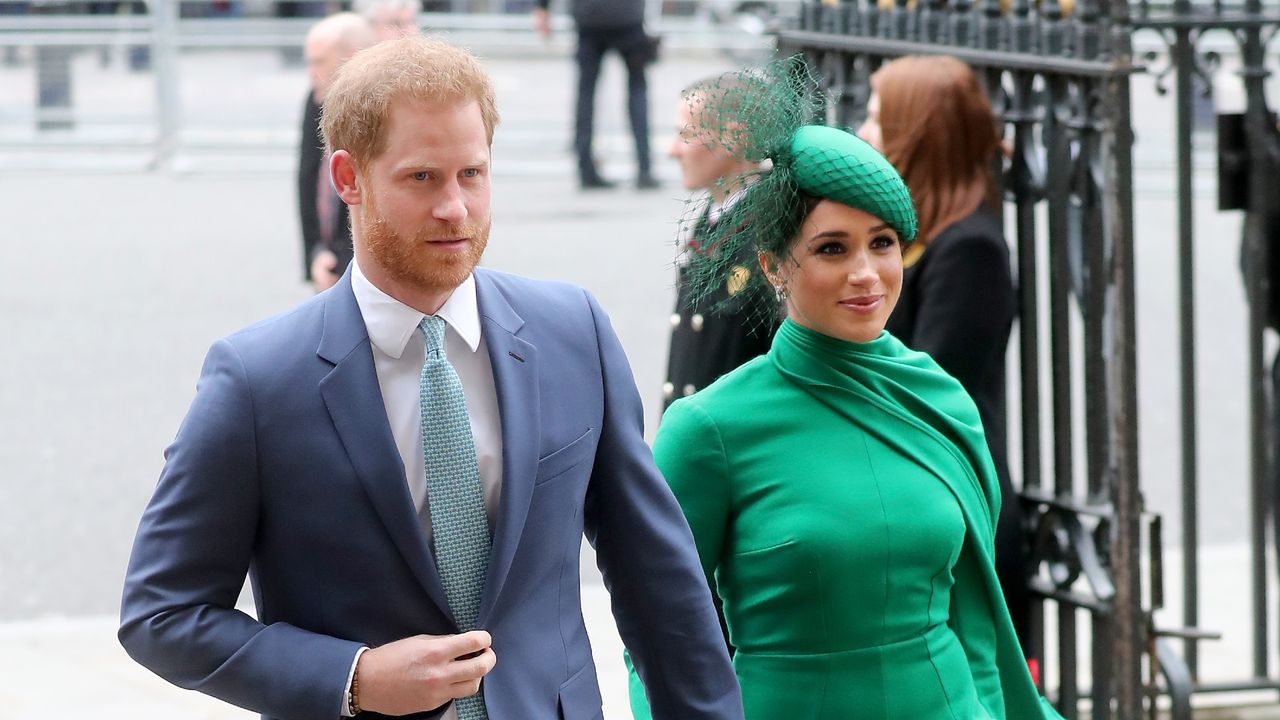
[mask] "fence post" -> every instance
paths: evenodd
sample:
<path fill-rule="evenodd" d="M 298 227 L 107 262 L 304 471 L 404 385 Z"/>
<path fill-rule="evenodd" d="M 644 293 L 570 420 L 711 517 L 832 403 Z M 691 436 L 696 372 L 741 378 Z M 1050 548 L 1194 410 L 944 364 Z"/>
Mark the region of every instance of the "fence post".
<path fill-rule="evenodd" d="M 156 86 L 157 128 L 155 155 L 153 163 L 156 168 L 167 168 L 171 166 L 176 147 L 181 118 L 180 97 L 178 89 L 178 39 L 180 4 L 179 0 L 148 0 L 151 22 L 151 39 L 155 60 L 154 67 Z"/>
<path fill-rule="evenodd" d="M 1193 74 L 1195 67 L 1195 48 L 1189 28 L 1176 28 L 1174 42 L 1169 51 L 1176 68 L 1176 87 L 1175 91 L 1177 143 L 1179 263 L 1180 385 L 1181 405 L 1181 510 L 1183 543 L 1183 626 L 1196 627 L 1199 621 L 1198 594 L 1198 477 L 1195 339 L 1196 335 L 1195 314 L 1194 202 L 1192 180 L 1192 114 Z M 1196 639 L 1187 639 L 1182 650 L 1189 672 L 1194 677 L 1198 671 L 1198 647 Z M 1175 0 L 1173 11 L 1177 16 L 1188 17 L 1192 14 L 1191 0 Z"/>
<path fill-rule="evenodd" d="M 1113 71 L 1107 81 L 1106 101 L 1111 143 L 1107 156 L 1107 206 L 1105 222 L 1109 224 L 1115 251 L 1111 272 L 1113 321 L 1112 328 L 1113 456 L 1112 475 L 1115 522 L 1111 558 L 1115 586 L 1112 651 L 1116 716 L 1127 720 L 1142 717 L 1144 691 L 1141 670 L 1146 638 L 1142 598 L 1140 562 L 1141 551 L 1140 518 L 1144 506 L 1139 481 L 1135 274 L 1133 224 L 1133 133 L 1129 74 L 1132 69 L 1132 32 L 1126 0 L 1111 2 L 1110 49 Z"/>
<path fill-rule="evenodd" d="M 1253 25 L 1239 31 L 1242 64 L 1239 72 L 1246 90 L 1245 137 L 1250 159 L 1247 212 L 1245 218 L 1244 249 L 1246 285 L 1249 290 L 1248 331 L 1249 383 L 1250 389 L 1249 406 L 1251 449 L 1250 476 L 1251 499 L 1250 520 L 1251 572 L 1254 628 L 1253 671 L 1256 678 L 1269 677 L 1268 591 L 1266 559 L 1266 528 L 1270 502 L 1270 444 L 1274 441 L 1268 427 L 1266 396 L 1268 392 L 1263 343 L 1271 291 L 1268 274 L 1270 242 L 1264 222 L 1274 204 L 1274 171 L 1280 164 L 1280 151 L 1277 147 L 1275 121 L 1267 109 L 1265 85 L 1270 72 L 1266 68 L 1266 44 L 1261 25 Z M 1262 13 L 1261 0 L 1246 0 L 1243 8 L 1246 18 L 1257 19 Z"/>

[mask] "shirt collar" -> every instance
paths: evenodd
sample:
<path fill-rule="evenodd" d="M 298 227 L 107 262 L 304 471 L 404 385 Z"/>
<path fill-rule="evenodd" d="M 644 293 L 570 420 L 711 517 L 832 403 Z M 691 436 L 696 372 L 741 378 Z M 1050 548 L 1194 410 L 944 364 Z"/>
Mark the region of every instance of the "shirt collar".
<path fill-rule="evenodd" d="M 377 287 L 363 274 L 354 259 L 351 264 L 351 280 L 353 293 L 366 325 L 367 332 L 372 344 L 385 354 L 395 359 L 400 358 L 423 317 L 423 313 L 400 302 Z M 470 273 L 435 314 L 445 320 L 447 326 L 455 331 L 473 353 L 477 351 L 481 338 L 481 331 L 474 275 Z"/>

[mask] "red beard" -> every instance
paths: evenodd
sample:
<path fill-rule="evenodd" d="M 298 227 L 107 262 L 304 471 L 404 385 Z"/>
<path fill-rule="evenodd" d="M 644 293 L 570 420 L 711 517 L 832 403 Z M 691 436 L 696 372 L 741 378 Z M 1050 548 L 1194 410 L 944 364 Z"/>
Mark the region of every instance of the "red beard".
<path fill-rule="evenodd" d="M 451 291 L 462 283 L 478 263 L 487 245 L 490 228 L 488 221 L 482 226 L 470 223 L 446 226 L 438 230 L 423 230 L 407 240 L 391 228 L 370 204 L 366 209 L 361 223 L 362 237 L 371 257 L 391 279 L 422 291 L 435 293 Z M 462 252 L 441 250 L 432 246 L 431 241 L 446 238 L 466 238 L 467 246 Z"/>

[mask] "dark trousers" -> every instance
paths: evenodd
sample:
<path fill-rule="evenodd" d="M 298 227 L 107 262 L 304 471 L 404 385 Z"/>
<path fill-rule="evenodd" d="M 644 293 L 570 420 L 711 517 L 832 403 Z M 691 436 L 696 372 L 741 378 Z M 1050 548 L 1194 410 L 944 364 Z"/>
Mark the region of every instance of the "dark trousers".
<path fill-rule="evenodd" d="M 642 25 L 606 29 L 582 28 L 578 29 L 578 46 L 576 56 L 579 74 L 575 132 L 575 144 L 580 174 L 584 179 L 597 175 L 592 152 L 592 138 L 594 122 L 594 98 L 602 59 L 609 50 L 617 51 L 626 65 L 628 80 L 628 113 L 635 142 L 637 163 L 640 175 L 647 175 L 650 171 L 647 89 L 645 62 L 647 39 Z"/>
<path fill-rule="evenodd" d="M 1007 477 L 1002 475 L 999 479 L 1002 493 L 1001 511 L 998 518 L 994 545 L 996 570 L 1003 594 L 1015 631 L 1027 659 L 1038 658 L 1040 653 L 1036 640 L 1032 637 L 1031 616 L 1033 598 L 1029 589 L 1030 574 L 1028 540 L 1018 494 Z"/>

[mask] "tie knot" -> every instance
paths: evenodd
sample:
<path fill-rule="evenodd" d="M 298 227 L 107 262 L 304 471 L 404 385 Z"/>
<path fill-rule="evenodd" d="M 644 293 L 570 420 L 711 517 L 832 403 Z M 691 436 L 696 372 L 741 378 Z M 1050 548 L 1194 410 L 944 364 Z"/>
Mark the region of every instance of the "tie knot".
<path fill-rule="evenodd" d="M 431 315 L 423 318 L 419 325 L 423 334 L 427 358 L 440 358 L 443 354 L 444 335 L 446 324 L 444 320 L 438 316 Z"/>

